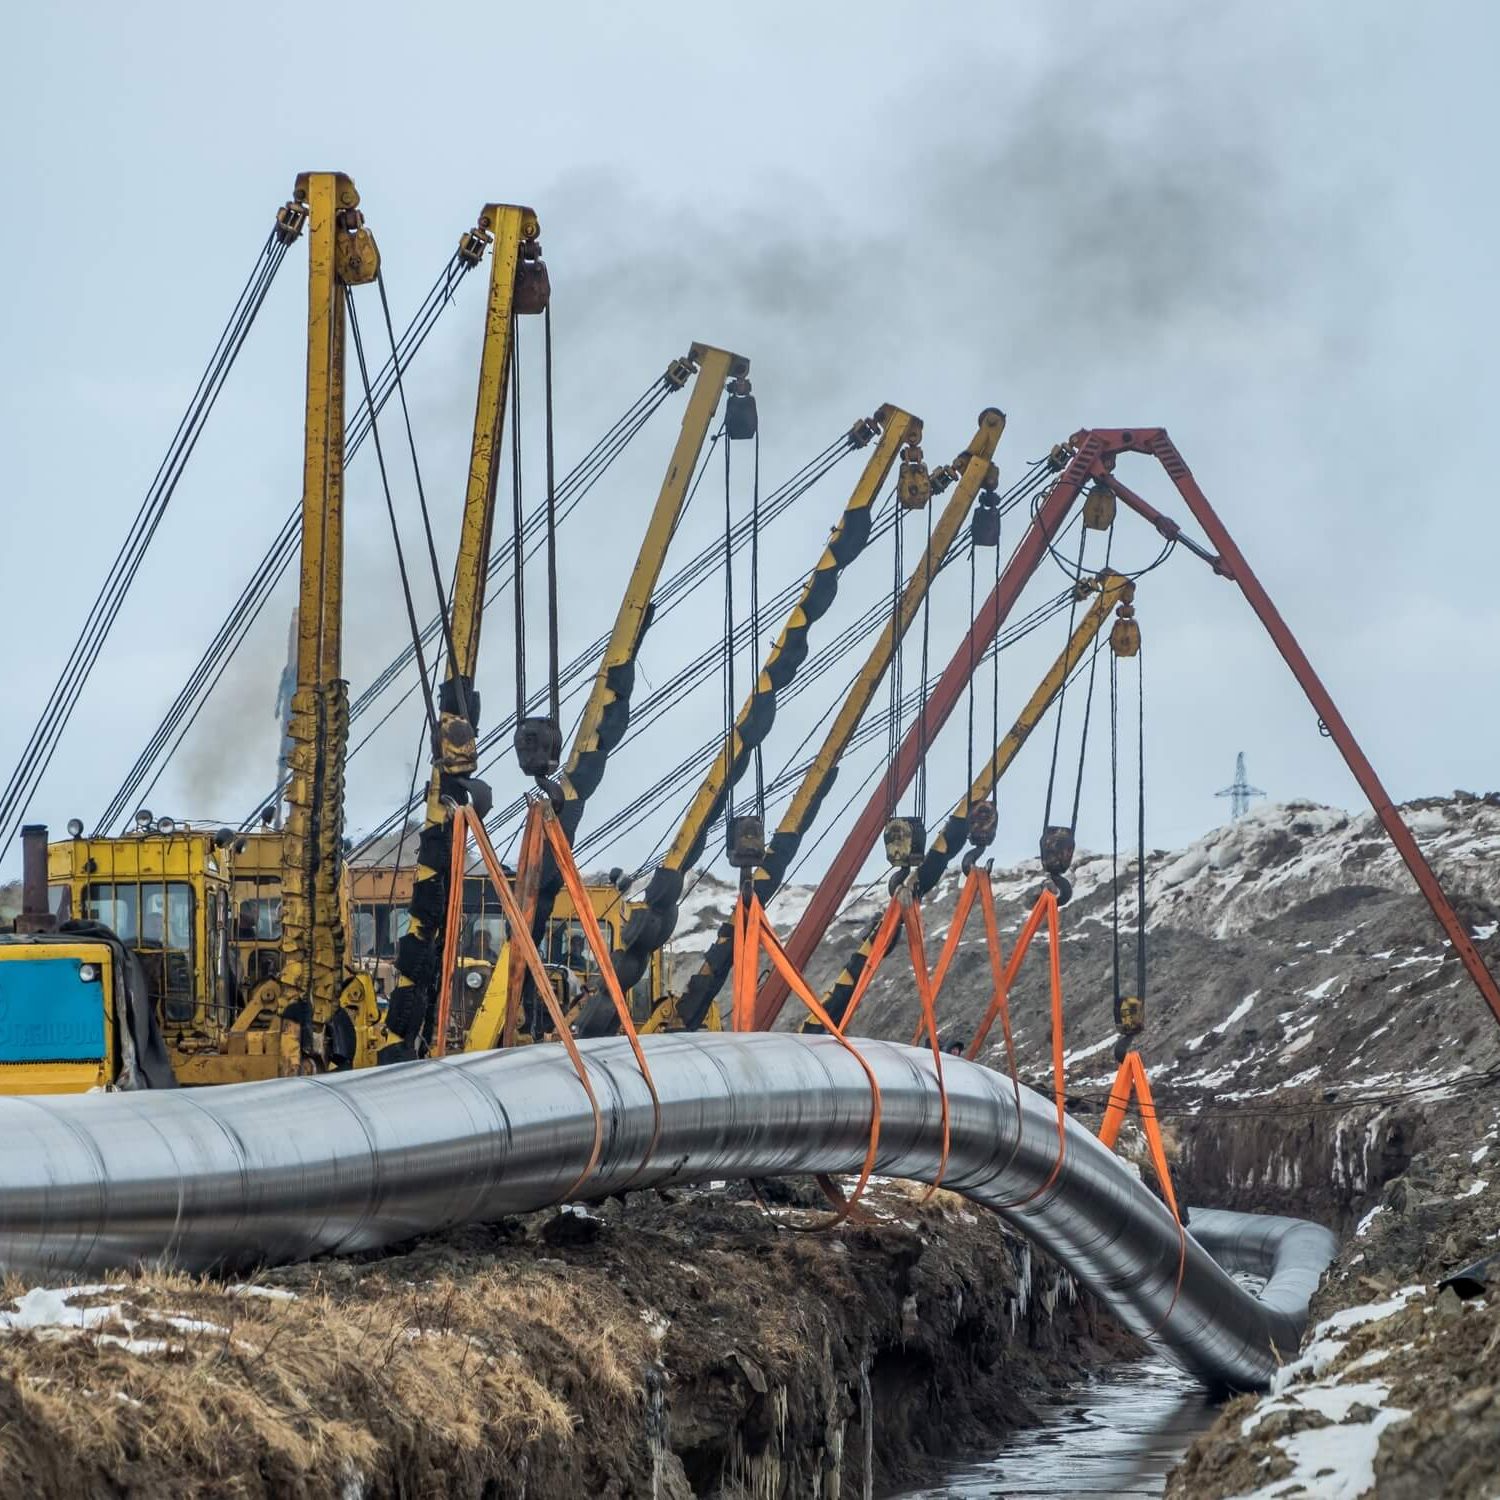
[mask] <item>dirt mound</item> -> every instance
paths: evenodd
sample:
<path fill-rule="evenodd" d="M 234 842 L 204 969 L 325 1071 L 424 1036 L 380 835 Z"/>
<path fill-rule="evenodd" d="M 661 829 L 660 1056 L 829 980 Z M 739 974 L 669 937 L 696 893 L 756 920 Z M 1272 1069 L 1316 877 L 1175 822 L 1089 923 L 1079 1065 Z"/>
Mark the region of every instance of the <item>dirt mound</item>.
<path fill-rule="evenodd" d="M 268 1271 L 251 1286 L 154 1274 L 68 1289 L 6 1285 L 0 1307 L 0 1481 L 7 1494 L 376 1497 L 425 1494 L 548 1497 L 859 1495 L 935 1474 L 945 1456 L 987 1444 L 1031 1416 L 1043 1393 L 1133 1346 L 1055 1268 L 950 1194 L 923 1205 L 916 1192 L 891 1183 L 876 1191 L 870 1223 L 825 1234 L 792 1233 L 736 1191 L 654 1194 L 427 1239 L 401 1253 Z"/>
<path fill-rule="evenodd" d="M 1318 1494 L 1320 1471 L 1330 1469 L 1347 1478 L 1344 1492 L 1403 1500 L 1489 1500 L 1500 1492 L 1500 1259 L 1500 1198 L 1500 1090 L 1493 1085 L 1465 1096 L 1406 1106 L 1417 1148 L 1391 1162 L 1382 1151 L 1381 1118 L 1343 1132 L 1343 1188 L 1353 1220 L 1343 1249 L 1313 1303 L 1313 1325 L 1297 1361 L 1280 1372 L 1273 1392 L 1233 1403 L 1189 1452 L 1166 1493 L 1181 1500 L 1216 1500 L 1245 1493 Z M 1479 1268 L 1449 1287 L 1444 1282 L 1478 1263 Z"/>

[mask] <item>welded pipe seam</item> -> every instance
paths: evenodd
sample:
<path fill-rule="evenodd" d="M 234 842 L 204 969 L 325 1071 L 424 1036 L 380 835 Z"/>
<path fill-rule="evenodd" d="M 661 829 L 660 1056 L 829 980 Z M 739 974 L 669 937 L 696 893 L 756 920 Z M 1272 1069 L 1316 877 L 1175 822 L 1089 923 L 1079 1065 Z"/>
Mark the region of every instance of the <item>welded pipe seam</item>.
<path fill-rule="evenodd" d="M 87 1273 L 158 1261 L 193 1270 L 241 1268 L 385 1246 L 415 1235 L 545 1207 L 568 1195 L 593 1146 L 594 1116 L 563 1048 L 541 1046 L 336 1074 L 197 1090 L 0 1099 L 0 1136 L 8 1144 L 0 1180 L 0 1267 L 32 1274 Z M 1194 1210 L 1180 1292 L 1178 1226 L 1135 1173 L 1071 1119 L 1063 1169 L 1044 1193 L 1058 1151 L 1054 1103 L 1023 1087 L 1019 1117 L 1010 1078 L 951 1056 L 943 1060 L 952 1134 L 944 1186 L 990 1208 L 1059 1261 L 1127 1325 L 1209 1385 L 1259 1387 L 1297 1349 L 1312 1289 L 1337 1246 L 1328 1231 L 1301 1221 Z M 652 1100 L 625 1039 L 580 1042 L 605 1127 L 598 1168 L 575 1198 L 600 1198 L 615 1190 L 745 1176 L 855 1172 L 868 1146 L 871 1093 L 857 1059 L 828 1036 L 692 1033 L 642 1038 L 661 1102 L 661 1135 L 651 1156 Z M 884 1114 L 876 1172 L 930 1183 L 941 1160 L 941 1102 L 930 1051 L 862 1039 L 857 1043 L 879 1081 Z M 1270 1276 L 1260 1297 L 1241 1289 L 1229 1271 Z"/>

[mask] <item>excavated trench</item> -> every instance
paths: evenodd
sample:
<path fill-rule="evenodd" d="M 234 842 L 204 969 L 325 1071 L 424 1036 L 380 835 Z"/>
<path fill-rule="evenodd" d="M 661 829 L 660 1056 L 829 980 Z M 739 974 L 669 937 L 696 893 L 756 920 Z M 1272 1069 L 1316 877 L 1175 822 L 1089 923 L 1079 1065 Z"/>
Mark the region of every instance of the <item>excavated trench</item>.
<path fill-rule="evenodd" d="M 1426 1286 L 1434 1299 L 1443 1276 L 1493 1249 L 1495 1210 L 1500 1201 L 1482 1175 L 1496 1137 L 1493 1089 L 1478 1094 L 1361 1102 L 1355 1092 L 1308 1089 L 1281 1092 L 1274 1108 L 1249 1103 L 1238 1113 L 1223 1109 L 1173 1120 L 1174 1178 L 1183 1197 L 1249 1212 L 1287 1215 L 1322 1222 L 1338 1231 L 1344 1247 L 1314 1305 L 1314 1319 L 1389 1295 L 1400 1286 Z M 1254 1489 L 1284 1468 L 1273 1439 L 1297 1428 L 1269 1423 L 1259 1444 L 1243 1436 L 1251 1405 L 1208 1400 L 1160 1360 L 1118 1361 L 1043 1402 L 1038 1424 L 1013 1435 L 983 1456 L 948 1468 L 938 1486 L 907 1489 L 903 1500 L 991 1496 L 1170 1495 L 1202 1500 Z M 1424 1411 L 1410 1395 L 1402 1398 L 1414 1410 L 1376 1459 L 1377 1494 L 1489 1494 L 1483 1486 L 1467 1487 L 1459 1471 L 1492 1472 L 1500 1457 L 1500 1429 L 1480 1411 L 1490 1387 L 1421 1357 L 1420 1343 L 1406 1390 L 1431 1387 L 1439 1394 Z M 1448 1292 L 1429 1316 L 1453 1319 L 1457 1339 L 1459 1311 Z M 1407 1327 L 1394 1341 L 1410 1350 L 1415 1334 Z"/>

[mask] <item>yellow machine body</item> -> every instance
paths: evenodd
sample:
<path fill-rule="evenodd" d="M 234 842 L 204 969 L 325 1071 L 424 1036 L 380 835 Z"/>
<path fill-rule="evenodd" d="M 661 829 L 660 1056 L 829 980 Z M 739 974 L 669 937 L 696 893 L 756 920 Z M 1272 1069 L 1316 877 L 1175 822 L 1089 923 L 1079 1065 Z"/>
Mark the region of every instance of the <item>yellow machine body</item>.
<path fill-rule="evenodd" d="M 457 964 L 450 1001 L 448 1051 L 478 1051 L 498 1046 L 503 1033 L 508 1006 L 509 939 L 498 901 L 484 874 L 466 877 Z M 382 1000 L 393 984 L 395 947 L 408 929 L 414 866 L 368 866 L 351 867 L 348 882 L 352 962 L 369 974 Z M 598 990 L 599 972 L 571 898 L 565 890 L 557 898 L 539 947 L 565 1011 L 573 1012 L 584 998 Z M 616 887 L 605 883 L 587 886 L 592 909 L 610 945 L 617 943 L 620 929 L 642 903 L 623 901 Z M 661 953 L 630 995 L 632 1014 L 645 1023 L 668 995 L 666 958 Z M 521 1039 L 533 1040 L 523 1021 Z M 648 1029 L 674 1029 L 658 1021 Z"/>
<path fill-rule="evenodd" d="M 119 1048 L 114 999 L 114 950 L 106 943 L 81 939 L 76 941 L 39 940 L 28 935 L 0 935 L 0 1094 L 36 1095 L 83 1092 L 111 1086 L 119 1069 Z"/>
<path fill-rule="evenodd" d="M 54 909 L 107 925 L 138 960 L 179 1083 L 217 1083 L 275 1076 L 279 1034 L 242 1030 L 241 984 L 230 961 L 231 850 L 218 846 L 210 830 L 183 828 L 168 833 L 151 831 L 121 837 L 75 838 L 48 847 L 48 877 Z M 116 1055 L 106 1083 L 114 1083 L 120 1062 Z"/>

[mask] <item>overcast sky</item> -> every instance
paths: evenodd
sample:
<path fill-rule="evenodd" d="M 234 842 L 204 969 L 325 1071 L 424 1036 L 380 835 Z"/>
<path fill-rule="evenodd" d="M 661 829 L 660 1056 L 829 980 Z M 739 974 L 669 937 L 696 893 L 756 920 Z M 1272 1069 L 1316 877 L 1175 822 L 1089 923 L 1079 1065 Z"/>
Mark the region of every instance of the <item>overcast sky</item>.
<path fill-rule="evenodd" d="M 0 770 L 12 764 L 168 441 L 273 214 L 302 168 L 341 168 L 356 179 L 402 323 L 485 200 L 525 201 L 538 209 L 554 292 L 560 461 L 565 468 L 693 338 L 751 357 L 767 489 L 882 400 L 923 416 L 930 462 L 950 460 L 989 403 L 1010 415 L 998 458 L 1004 480 L 1080 426 L 1166 425 L 1398 798 L 1500 785 L 1495 483 L 1479 461 L 1496 406 L 1492 76 L 1498 22 L 1491 4 L 1045 4 L 429 7 L 49 4 L 11 15 L 1 101 L 10 227 L 0 244 L 8 398 L 0 407 L 9 519 L 0 575 L 10 620 Z M 54 825 L 98 814 L 299 494 L 306 251 L 291 253 L 31 812 Z M 1237 750 L 1268 793 L 1359 806 L 1360 793 L 1237 591 L 1181 552 L 1143 581 L 1149 839 L 1170 847 L 1221 821 Z M 239 819 L 275 776 L 274 700 L 292 595 L 284 584 L 150 804 L 178 816 Z M 680 400 L 660 414 L 564 533 L 564 654 L 607 628 L 679 420 Z M 417 436 L 446 561 L 461 501 L 482 307 L 477 277 L 455 300 L 410 376 Z M 350 471 L 348 673 L 354 692 L 400 647 L 404 630 L 372 450 Z M 714 682 L 618 756 L 589 821 L 635 793 L 719 724 L 720 688 Z M 349 767 L 350 829 L 375 823 L 405 792 L 421 724 L 409 705 Z M 844 465 L 766 535 L 761 571 L 767 595 L 807 572 L 855 474 Z M 1002 855 L 1034 853 L 1051 734 L 1028 746 L 1002 797 Z M 657 686 L 721 630 L 722 589 L 711 589 L 648 643 L 642 670 Z M 1003 658 L 1001 717 L 1007 723 L 1062 640 L 1061 622 Z M 509 605 L 488 616 L 482 677 L 494 721 L 512 694 Z M 850 570 L 824 642 L 890 584 L 888 541 Z M 931 755 L 931 814 L 958 796 L 967 760 L 962 710 Z M 1107 735 L 1092 739 L 1079 840 L 1108 842 Z M 935 597 L 930 634 L 934 671 L 959 641 L 967 584 L 956 569 Z M 784 714 L 766 754 L 774 771 L 829 702 L 839 671 Z M 682 530 L 670 569 L 714 537 L 724 498 L 715 472 Z M 1119 526 L 1115 561 L 1136 567 L 1156 555 L 1156 537 L 1135 522 Z M 1161 471 L 1133 458 L 1121 475 L 1186 522 Z M 673 820 L 665 812 L 619 846 L 616 862 L 638 862 Z M 414 528 L 410 469 L 395 463 L 396 503 Z M 846 789 L 878 763 L 880 749 L 846 767 Z M 540 495 L 540 446 L 531 440 L 529 494 Z M 1070 713 L 1062 758 L 1076 766 L 1077 718 Z M 505 762 L 493 778 L 502 798 L 521 786 Z M 1032 585 L 1031 603 L 1060 586 L 1055 570 Z"/>

